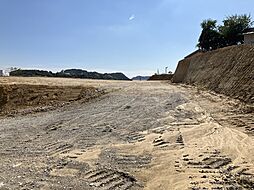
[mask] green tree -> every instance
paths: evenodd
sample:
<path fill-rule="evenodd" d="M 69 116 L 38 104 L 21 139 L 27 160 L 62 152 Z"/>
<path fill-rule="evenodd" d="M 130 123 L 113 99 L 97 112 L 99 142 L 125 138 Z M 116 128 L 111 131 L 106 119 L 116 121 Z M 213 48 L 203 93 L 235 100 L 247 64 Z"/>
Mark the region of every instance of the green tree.
<path fill-rule="evenodd" d="M 219 31 L 224 37 L 225 46 L 227 46 L 241 44 L 244 42 L 244 38 L 242 34 L 244 30 L 251 27 L 253 23 L 250 15 L 244 14 L 242 15 L 234 15 L 226 17 L 223 21 L 223 25 L 219 26 Z"/>
<path fill-rule="evenodd" d="M 223 42 L 223 36 L 219 33 L 216 23 L 217 25 L 217 21 L 216 20 L 208 19 L 209 20 L 204 20 L 201 24 L 202 30 L 201 34 L 199 38 L 199 42 L 197 46 L 203 51 L 208 51 L 216 49 L 222 46 Z"/>

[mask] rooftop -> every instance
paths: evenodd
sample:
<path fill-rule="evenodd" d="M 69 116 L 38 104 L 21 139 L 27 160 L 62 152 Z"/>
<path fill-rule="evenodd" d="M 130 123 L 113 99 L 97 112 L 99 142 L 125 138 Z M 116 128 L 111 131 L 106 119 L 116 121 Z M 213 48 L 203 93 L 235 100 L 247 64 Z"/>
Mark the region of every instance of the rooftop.
<path fill-rule="evenodd" d="M 245 29 L 243 32 L 244 35 L 253 34 L 254 34 L 254 28 L 247 28 L 249 29 Z"/>

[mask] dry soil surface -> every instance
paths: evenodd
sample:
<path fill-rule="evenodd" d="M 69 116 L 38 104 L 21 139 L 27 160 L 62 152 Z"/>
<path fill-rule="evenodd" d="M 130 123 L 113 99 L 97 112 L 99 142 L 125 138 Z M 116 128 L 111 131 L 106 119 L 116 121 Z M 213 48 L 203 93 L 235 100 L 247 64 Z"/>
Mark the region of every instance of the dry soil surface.
<path fill-rule="evenodd" d="M 220 189 L 254 189 L 254 118 L 253 112 L 246 110 L 243 105 L 236 101 L 220 95 L 198 90 L 192 87 L 175 85 L 164 82 L 126 82 L 67 79 L 29 78 L 1 78 L 0 84 L 25 84 L 71 86 L 91 86 L 110 92 L 89 102 L 82 103 L 77 101 L 57 109 L 38 113 L 0 118 L 0 189 L 60 189 L 110 190 L 141 189 L 151 190 Z"/>

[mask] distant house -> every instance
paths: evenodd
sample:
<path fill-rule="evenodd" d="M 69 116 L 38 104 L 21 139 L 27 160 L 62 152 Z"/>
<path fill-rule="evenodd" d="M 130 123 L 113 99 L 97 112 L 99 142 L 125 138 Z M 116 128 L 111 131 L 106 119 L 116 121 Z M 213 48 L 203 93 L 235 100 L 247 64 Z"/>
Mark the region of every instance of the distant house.
<path fill-rule="evenodd" d="M 10 76 L 10 71 L 8 70 L 4 70 L 4 76 Z"/>
<path fill-rule="evenodd" d="M 244 44 L 250 44 L 254 45 L 254 28 L 248 28 L 250 29 L 246 29 L 243 34 L 244 36 Z"/>
<path fill-rule="evenodd" d="M 9 76 L 10 75 L 10 71 L 8 70 L 0 70 L 0 76 Z"/>

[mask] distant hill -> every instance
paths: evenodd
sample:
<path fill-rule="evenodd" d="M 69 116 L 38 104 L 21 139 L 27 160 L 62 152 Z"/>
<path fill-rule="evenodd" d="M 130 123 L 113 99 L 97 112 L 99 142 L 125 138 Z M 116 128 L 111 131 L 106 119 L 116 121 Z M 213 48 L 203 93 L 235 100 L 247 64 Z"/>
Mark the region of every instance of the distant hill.
<path fill-rule="evenodd" d="M 23 70 L 19 69 L 11 72 L 10 71 L 10 76 L 16 76 L 31 77 L 36 77 L 34 76 L 43 77 L 53 77 L 56 75 L 50 71 L 36 70 Z"/>
<path fill-rule="evenodd" d="M 132 80 L 147 80 L 151 77 L 149 76 L 135 76 L 137 77 L 133 77 Z"/>
<path fill-rule="evenodd" d="M 63 70 L 60 72 L 54 73 L 50 71 L 36 70 L 24 70 L 18 69 L 20 70 L 12 71 L 10 74 L 10 76 L 14 76 L 33 77 L 57 77 L 76 78 L 95 79 L 115 80 L 131 80 L 122 73 L 106 73 L 102 74 L 97 72 L 89 72 L 85 70 L 79 69 L 71 69 Z"/>

